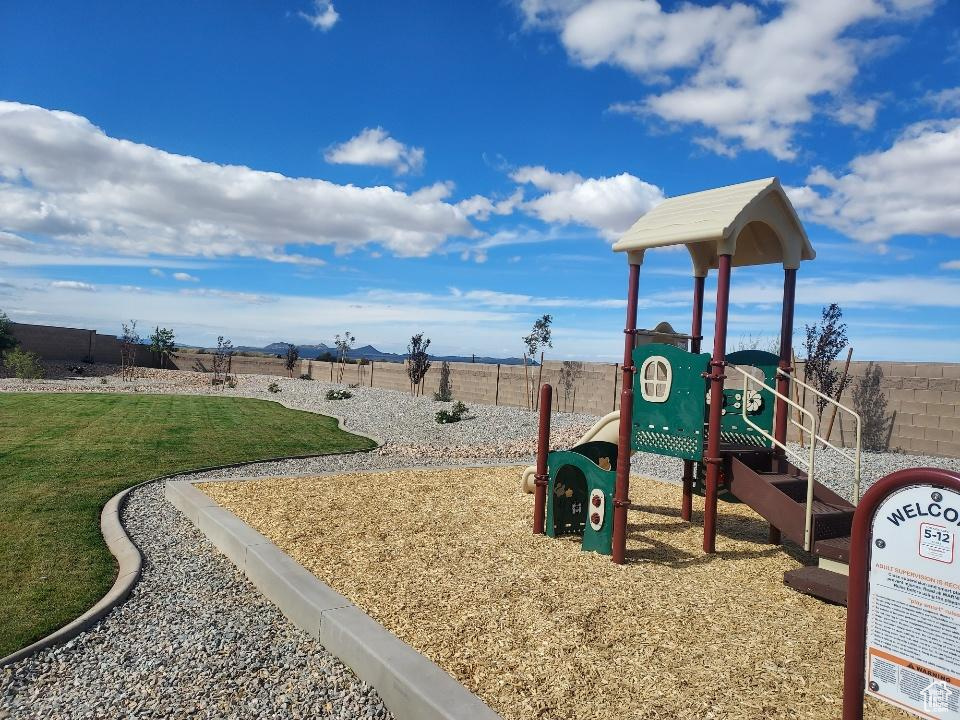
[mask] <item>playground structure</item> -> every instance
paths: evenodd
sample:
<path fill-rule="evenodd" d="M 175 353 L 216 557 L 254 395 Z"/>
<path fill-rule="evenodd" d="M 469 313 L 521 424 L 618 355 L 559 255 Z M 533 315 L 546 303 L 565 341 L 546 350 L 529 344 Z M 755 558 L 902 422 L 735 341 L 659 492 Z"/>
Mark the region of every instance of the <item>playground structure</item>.
<path fill-rule="evenodd" d="M 612 248 L 627 255 L 629 274 L 620 409 L 604 417 L 570 450 L 549 451 L 550 388 L 542 393 L 537 465 L 524 471 L 523 488 L 535 492 L 534 533 L 582 535 L 582 548 L 610 555 L 616 564 L 625 560 L 627 510 L 634 507 L 629 496 L 630 455 L 637 450 L 683 459 L 681 518 L 691 520 L 693 493 L 704 496 L 703 551 L 715 553 L 718 500 L 744 502 L 769 522 L 769 542 L 779 544 L 783 535 L 819 557 L 819 565 L 787 572 L 784 581 L 796 590 L 845 604 L 850 527 L 860 491 L 860 418 L 853 411 L 793 377 L 791 364 L 796 276 L 800 263 L 816 257 L 798 216 L 777 179 L 769 178 L 668 199 L 636 222 Z M 784 273 L 779 355 L 755 350 L 726 354 L 731 268 L 780 263 Z M 693 264 L 693 309 L 690 335 L 673 334 L 666 343 L 663 330 L 637 330 L 638 275 L 647 249 L 680 245 L 688 250 Z M 820 435 L 818 417 L 790 399 L 794 384 L 853 418 L 856 441 L 852 449 L 837 447 Z M 838 453 L 851 468 L 850 496 L 844 497 L 815 479 L 817 445 Z M 705 280 L 710 270 L 718 271 L 713 354 L 701 352 Z M 790 425 L 797 427 L 808 448 L 801 454 L 786 443 Z"/>

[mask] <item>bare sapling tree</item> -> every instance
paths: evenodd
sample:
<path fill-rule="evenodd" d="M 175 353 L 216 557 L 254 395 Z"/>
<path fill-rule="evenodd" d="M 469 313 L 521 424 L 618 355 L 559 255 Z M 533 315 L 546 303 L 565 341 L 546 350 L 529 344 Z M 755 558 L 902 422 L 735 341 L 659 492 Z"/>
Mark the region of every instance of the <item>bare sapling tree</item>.
<path fill-rule="evenodd" d="M 121 379 L 130 381 L 134 380 L 136 376 L 136 360 L 137 348 L 141 343 L 141 339 L 136 330 L 137 322 L 131 319 L 129 323 L 122 323 L 122 334 L 120 338 L 121 370 Z"/>
<path fill-rule="evenodd" d="M 887 414 L 887 397 L 881 388 L 883 377 L 882 367 L 870 361 L 867 366 L 864 376 L 858 378 L 852 393 L 854 409 L 860 416 L 862 424 L 861 437 L 863 449 L 874 451 L 884 451 L 888 449 L 890 432 L 894 417 Z"/>
<path fill-rule="evenodd" d="M 338 365 L 337 372 L 337 383 L 342 383 L 348 354 L 352 348 L 355 338 L 349 331 L 345 331 L 342 336 L 337 334 L 334 341 L 337 352 L 337 361 Z"/>
<path fill-rule="evenodd" d="M 839 397 L 849 379 L 842 377 L 833 364 L 840 353 L 847 345 L 848 341 L 846 324 L 842 322 L 842 310 L 835 302 L 823 308 L 820 324 L 805 325 L 805 336 L 804 345 L 806 356 L 804 363 L 803 380 L 828 397 Z M 822 420 L 823 413 L 828 401 L 817 396 L 816 405 L 818 420 Z"/>
<path fill-rule="evenodd" d="M 212 358 L 211 362 L 213 375 L 212 380 L 212 384 L 222 386 L 227 382 L 229 370 L 233 353 L 234 352 L 232 342 L 222 336 L 218 336 L 217 348 L 212 354 Z"/>
<path fill-rule="evenodd" d="M 285 358 L 285 366 L 290 377 L 292 378 L 298 361 L 299 361 L 299 350 L 296 345 L 288 343 Z"/>
<path fill-rule="evenodd" d="M 412 336 L 407 350 L 408 354 L 406 363 L 407 371 L 411 384 L 411 394 L 415 395 L 422 394 L 422 387 L 423 381 L 431 365 L 430 359 L 427 351 L 431 343 L 430 339 L 424 337 L 423 333 Z"/>
<path fill-rule="evenodd" d="M 439 401 L 447 402 L 452 400 L 452 389 L 450 379 L 450 363 L 442 360 L 440 368 L 438 391 L 434 393 L 434 400 Z"/>
<path fill-rule="evenodd" d="M 533 409 L 533 399 L 539 391 L 538 387 L 535 394 L 528 370 L 528 358 L 533 361 L 538 350 L 548 347 L 552 348 L 552 335 L 551 326 L 553 319 L 551 315 L 545 314 L 535 321 L 530 334 L 521 338 L 527 350 L 524 356 L 524 366 L 527 403 L 528 409 Z M 543 357 L 541 352 L 540 364 L 542 368 Z"/>
<path fill-rule="evenodd" d="M 175 336 L 173 330 L 156 326 L 155 331 L 150 337 L 150 350 L 158 356 L 161 368 L 165 369 L 170 359 L 176 356 Z"/>
<path fill-rule="evenodd" d="M 583 375 L 584 363 L 579 361 L 563 361 L 558 378 L 558 385 L 563 389 L 564 397 L 563 407 L 565 411 L 567 407 L 567 399 L 575 389 L 577 384 Z"/>

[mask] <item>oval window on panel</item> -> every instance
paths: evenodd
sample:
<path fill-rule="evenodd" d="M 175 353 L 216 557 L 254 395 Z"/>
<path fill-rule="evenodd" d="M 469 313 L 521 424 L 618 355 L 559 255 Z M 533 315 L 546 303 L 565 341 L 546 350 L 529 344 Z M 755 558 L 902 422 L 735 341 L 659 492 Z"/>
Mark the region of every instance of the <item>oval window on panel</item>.
<path fill-rule="evenodd" d="M 642 398 L 648 402 L 661 403 L 666 402 L 669 396 L 672 379 L 672 368 L 668 360 L 662 356 L 651 356 L 644 361 L 640 369 L 640 390 Z"/>

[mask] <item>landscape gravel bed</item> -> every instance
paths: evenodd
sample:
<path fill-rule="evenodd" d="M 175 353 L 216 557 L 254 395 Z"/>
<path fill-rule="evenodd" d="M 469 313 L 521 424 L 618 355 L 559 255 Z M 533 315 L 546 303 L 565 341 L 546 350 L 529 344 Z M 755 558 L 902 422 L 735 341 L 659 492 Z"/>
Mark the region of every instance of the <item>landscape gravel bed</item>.
<path fill-rule="evenodd" d="M 374 691 L 319 645 L 285 619 L 175 508 L 164 501 L 162 483 L 152 483 L 132 492 L 123 514 L 124 524 L 145 558 L 143 575 L 128 599 L 96 626 L 65 645 L 48 649 L 0 670 L 0 718 L 91 718 L 114 717 L 171 718 L 391 718 Z"/>

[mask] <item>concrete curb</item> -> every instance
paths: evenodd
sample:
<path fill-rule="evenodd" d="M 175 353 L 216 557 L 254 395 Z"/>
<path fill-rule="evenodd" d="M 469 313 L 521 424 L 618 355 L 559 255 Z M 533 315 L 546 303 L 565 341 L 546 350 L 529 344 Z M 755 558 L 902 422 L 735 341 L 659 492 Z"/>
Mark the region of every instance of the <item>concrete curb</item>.
<path fill-rule="evenodd" d="M 197 528 L 246 575 L 248 579 L 296 625 L 307 632 L 352 669 L 358 677 L 373 686 L 397 720 L 496 720 L 500 716 L 438 666 L 399 639 L 340 594 L 318 579 L 260 534 L 187 481 L 169 481 L 165 482 L 165 498 L 186 515 Z"/>
<path fill-rule="evenodd" d="M 120 520 L 120 514 L 123 504 L 131 491 L 154 480 L 147 480 L 117 493 L 106 503 L 101 513 L 101 532 L 110 551 L 119 563 L 117 576 L 110 590 L 95 604 L 83 614 L 71 622 L 32 644 L 0 659 L 0 667 L 22 660 L 45 648 L 68 641 L 94 625 L 128 597 L 140 575 L 142 567 L 142 557 L 139 550 L 126 533 Z"/>

